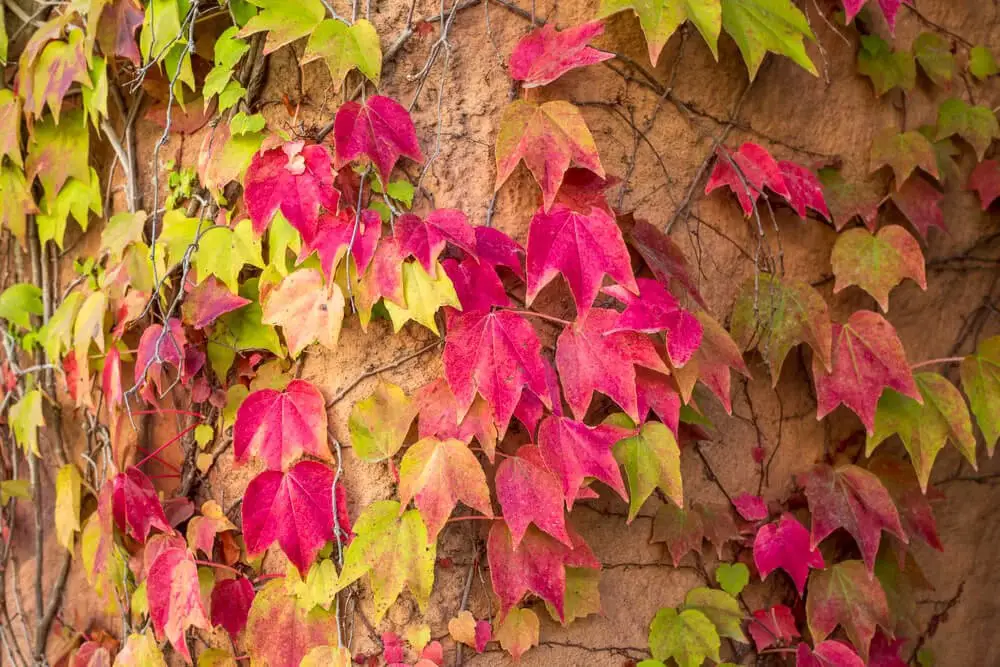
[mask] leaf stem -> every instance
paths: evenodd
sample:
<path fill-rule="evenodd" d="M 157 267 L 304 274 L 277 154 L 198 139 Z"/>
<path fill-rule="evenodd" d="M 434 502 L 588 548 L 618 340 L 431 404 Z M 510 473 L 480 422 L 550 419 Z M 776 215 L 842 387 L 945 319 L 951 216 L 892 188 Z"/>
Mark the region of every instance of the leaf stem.
<path fill-rule="evenodd" d="M 554 323 L 566 327 L 572 324 L 570 321 L 538 312 L 529 310 L 504 309 L 502 310 L 523 316 L 534 317 Z"/>
<path fill-rule="evenodd" d="M 503 520 L 503 516 L 498 516 L 490 517 L 478 515 L 467 515 L 465 516 L 453 517 L 448 519 L 448 523 L 463 521 L 475 521 L 473 520 L 492 521 Z"/>
<path fill-rule="evenodd" d="M 230 566 L 221 563 L 217 563 L 203 560 L 195 559 L 194 562 L 198 565 L 220 569 L 228 571 L 240 576 L 242 576 L 241 572 Z"/>
<path fill-rule="evenodd" d="M 920 362 L 911 366 L 911 370 L 933 365 L 943 364 L 958 363 L 963 361 L 965 357 L 947 357 L 943 358 L 938 358 Z"/>

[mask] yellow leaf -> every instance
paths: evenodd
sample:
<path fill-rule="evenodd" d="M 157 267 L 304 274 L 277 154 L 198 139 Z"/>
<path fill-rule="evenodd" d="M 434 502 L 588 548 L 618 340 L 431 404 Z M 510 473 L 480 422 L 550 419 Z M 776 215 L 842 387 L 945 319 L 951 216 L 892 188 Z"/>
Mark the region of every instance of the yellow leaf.
<path fill-rule="evenodd" d="M 81 368 L 86 368 L 87 356 L 91 341 L 96 343 L 100 351 L 104 352 L 104 317 L 107 304 L 107 297 L 103 291 L 96 291 L 89 295 L 78 311 L 73 330 L 73 346 L 77 361 Z"/>
<path fill-rule="evenodd" d="M 532 610 L 514 608 L 508 614 L 495 634 L 495 638 L 500 644 L 503 649 L 510 653 L 515 662 L 519 661 L 521 655 L 533 646 L 537 646 L 539 642 L 539 620 L 537 616 Z"/>
<path fill-rule="evenodd" d="M 421 653 L 431 639 L 431 634 L 430 627 L 426 624 L 419 624 L 408 627 L 405 633 L 406 640 L 417 653 Z"/>
<path fill-rule="evenodd" d="M 203 473 L 206 473 L 211 466 L 214 460 L 213 454 L 207 453 L 200 453 L 196 458 L 196 466 L 198 470 Z"/>
<path fill-rule="evenodd" d="M 350 667 L 352 660 L 351 656 L 348 650 L 343 647 L 325 646 L 319 646 L 313 648 L 305 655 L 300 663 L 300 667 Z"/>
<path fill-rule="evenodd" d="M 402 308 L 387 298 L 383 302 L 393 324 L 394 331 L 398 332 L 409 319 L 425 326 L 436 334 L 439 333 L 434 317 L 438 309 L 446 305 L 462 309 L 452 283 L 439 263 L 435 267 L 435 278 L 431 277 L 419 262 L 409 262 L 402 265 L 402 279 L 406 308 Z"/>
<path fill-rule="evenodd" d="M 27 480 L 5 480 L 0 483 L 0 505 L 6 505 L 11 498 L 17 498 L 30 500 L 32 496 L 30 488 L 30 482 Z"/>
<path fill-rule="evenodd" d="M 37 429 L 45 425 L 42 412 L 42 395 L 40 390 L 36 389 L 24 394 L 20 401 L 10 407 L 9 420 L 14 432 L 15 438 L 26 454 L 32 454 L 36 457 L 40 457 L 38 446 L 38 436 Z"/>
<path fill-rule="evenodd" d="M 56 496 L 55 507 L 55 527 L 58 542 L 72 553 L 74 542 L 74 533 L 80 530 L 81 478 L 79 470 L 74 464 L 70 463 L 61 467 L 57 475 L 55 485 Z"/>
<path fill-rule="evenodd" d="M 330 349 L 336 348 L 344 315 L 345 299 L 338 285 L 332 284 L 327 287 L 320 271 L 313 269 L 293 271 L 277 287 L 270 291 L 263 308 L 262 323 L 281 326 L 292 357 L 297 357 L 306 346 L 315 341 Z"/>
<path fill-rule="evenodd" d="M 199 447 L 199 448 L 203 449 L 214 439 L 214 430 L 210 425 L 202 424 L 196 427 L 194 431 L 195 440 Z"/>
<path fill-rule="evenodd" d="M 124 646 L 115 659 L 114 667 L 166 667 L 166 662 L 150 628 L 143 634 L 134 633 L 129 636 Z"/>
<path fill-rule="evenodd" d="M 475 631 L 476 621 L 471 612 L 464 610 L 459 613 L 457 617 L 451 619 L 448 624 L 448 631 L 450 636 L 457 642 L 470 646 L 475 647 Z"/>

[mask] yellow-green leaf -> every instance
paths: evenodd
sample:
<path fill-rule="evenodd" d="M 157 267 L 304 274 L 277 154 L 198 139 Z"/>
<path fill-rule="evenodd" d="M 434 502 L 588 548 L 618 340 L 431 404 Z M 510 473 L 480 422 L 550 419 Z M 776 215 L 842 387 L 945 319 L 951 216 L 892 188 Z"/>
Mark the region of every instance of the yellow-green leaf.
<path fill-rule="evenodd" d="M 379 37 L 373 25 L 365 19 L 359 19 L 352 26 L 335 19 L 328 19 L 321 22 L 311 34 L 301 61 L 302 65 L 321 58 L 326 63 L 332 78 L 335 92 L 341 86 L 347 73 L 355 67 L 377 86 L 381 72 L 382 55 L 379 42 Z"/>
<path fill-rule="evenodd" d="M 55 487 L 56 494 L 55 509 L 55 526 L 57 538 L 60 544 L 71 552 L 73 551 L 74 535 L 80 528 L 81 480 L 81 475 L 75 464 L 69 463 L 60 468 L 56 478 Z"/>
<path fill-rule="evenodd" d="M 452 283 L 438 262 L 435 266 L 435 278 L 430 276 L 419 262 L 409 262 L 402 265 L 402 281 L 406 308 L 402 308 L 387 298 L 383 303 L 393 324 L 394 331 L 398 333 L 407 321 L 412 320 L 425 326 L 437 335 L 439 332 L 434 318 L 438 309 L 444 306 L 450 306 L 460 309 L 461 306 Z"/>
<path fill-rule="evenodd" d="M 373 462 L 393 457 L 401 448 L 415 416 L 416 412 L 413 402 L 399 386 L 380 380 L 372 394 L 353 406 L 348 423 L 352 446 L 356 455 L 363 460 Z"/>

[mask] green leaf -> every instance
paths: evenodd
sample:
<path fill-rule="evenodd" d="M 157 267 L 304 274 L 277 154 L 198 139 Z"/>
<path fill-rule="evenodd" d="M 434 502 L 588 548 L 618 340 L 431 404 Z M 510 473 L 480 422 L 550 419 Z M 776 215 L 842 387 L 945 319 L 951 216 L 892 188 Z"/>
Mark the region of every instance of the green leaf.
<path fill-rule="evenodd" d="M 236 114 L 230 123 L 230 130 L 231 136 L 237 136 L 247 134 L 254 134 L 262 131 L 267 123 L 264 118 L 260 113 L 249 115 L 241 111 Z"/>
<path fill-rule="evenodd" d="M 1000 336 L 995 336 L 979 343 L 975 354 L 967 356 L 960 365 L 962 386 L 969 399 L 972 411 L 985 438 L 989 455 L 992 456 L 1000 435 Z"/>
<path fill-rule="evenodd" d="M 78 311 L 84 298 L 82 293 L 74 291 L 70 293 L 56 309 L 48 322 L 39 329 L 38 338 L 45 352 L 47 359 L 53 362 L 61 358 L 63 352 L 69 350 L 72 342 L 73 325 Z"/>
<path fill-rule="evenodd" d="M 1000 138 L 1000 126 L 994 113 L 990 108 L 982 106 L 973 106 L 958 98 L 950 98 L 941 104 L 938 109 L 937 140 L 957 134 L 974 148 L 981 162 L 993 139 Z"/>
<path fill-rule="evenodd" d="M 717 581 L 724 591 L 733 596 L 739 595 L 749 582 L 749 570 L 745 564 L 737 562 L 738 563 L 720 563 L 716 570 L 715 575 Z"/>
<path fill-rule="evenodd" d="M 937 85 L 944 87 L 950 85 L 954 77 L 956 68 L 955 59 L 951 51 L 951 43 L 944 37 L 934 32 L 926 32 L 919 35 L 913 42 L 913 52 L 917 61 L 930 80 Z"/>
<path fill-rule="evenodd" d="M 182 34 L 186 36 L 187 32 L 182 32 L 182 22 L 190 7 L 190 0 L 150 0 L 146 9 L 140 35 L 140 50 L 144 63 L 149 63 L 163 58 L 168 50 L 179 44 L 177 40 Z"/>
<path fill-rule="evenodd" d="M 232 26 L 221 33 L 214 43 L 214 67 L 232 70 L 244 55 L 249 51 L 250 47 L 246 41 L 237 36 L 239 28 Z"/>
<path fill-rule="evenodd" d="M 37 176 L 41 183 L 46 197 L 50 201 L 56 196 L 68 179 L 73 178 L 82 182 L 90 182 L 89 149 L 89 130 L 84 117 L 83 109 L 73 109 L 63 114 L 62 122 L 56 125 L 52 116 L 46 116 L 35 124 L 28 146 L 28 154 L 25 167 L 29 183 Z"/>
<path fill-rule="evenodd" d="M 818 71 L 806 53 L 803 41 L 804 36 L 814 41 L 814 36 L 804 15 L 788 0 L 722 0 L 722 20 L 724 29 L 734 39 L 746 63 L 751 80 L 754 79 L 767 52 L 773 52 L 788 57 L 812 74 L 818 76 Z"/>
<path fill-rule="evenodd" d="M 206 352 L 213 370 L 220 380 L 225 378 L 237 354 L 250 350 L 265 350 L 282 357 L 284 353 L 276 331 L 273 327 L 262 323 L 262 314 L 256 280 L 249 280 L 241 286 L 239 294 L 245 298 L 250 299 L 252 303 L 222 316 L 215 322 L 206 348 Z"/>
<path fill-rule="evenodd" d="M 23 248 L 26 243 L 27 215 L 37 212 L 32 195 L 23 170 L 18 167 L 8 164 L 3 164 L 0 168 L 0 225 L 7 228 L 20 242 Z"/>
<path fill-rule="evenodd" d="M 417 412 L 413 402 L 399 386 L 380 380 L 372 395 L 354 404 L 348 420 L 349 432 L 355 455 L 364 461 L 375 462 L 393 457 L 401 448 Z"/>
<path fill-rule="evenodd" d="M 218 226 L 210 228 L 201 235 L 199 246 L 194 258 L 199 281 L 206 279 L 210 275 L 214 275 L 233 292 L 237 292 L 239 273 L 246 264 L 259 268 L 264 268 L 265 264 L 262 257 L 260 239 L 254 234 L 251 220 L 247 218 L 240 222 L 233 228 Z"/>
<path fill-rule="evenodd" d="M 916 83 L 916 67 L 913 55 L 908 51 L 893 51 L 888 43 L 875 35 L 861 35 L 861 48 L 858 54 L 857 66 L 859 72 L 871 80 L 877 96 L 881 96 L 892 89 L 897 87 L 905 91 L 911 91 Z"/>
<path fill-rule="evenodd" d="M 87 356 L 92 340 L 98 347 L 103 353 L 104 347 L 104 318 L 107 305 L 107 294 L 103 291 L 95 291 L 88 295 L 86 299 L 79 309 L 73 329 L 73 348 L 79 364 L 87 363 Z"/>
<path fill-rule="evenodd" d="M 435 264 L 435 278 L 428 274 L 420 263 L 415 261 L 402 264 L 402 280 L 404 297 L 407 305 L 404 309 L 388 299 L 383 302 L 393 324 L 394 332 L 398 333 L 404 324 L 411 320 L 423 325 L 436 334 L 439 333 L 435 319 L 435 313 L 443 306 L 451 306 L 461 310 L 460 303 L 451 281 L 439 263 Z"/>
<path fill-rule="evenodd" d="M 899 190 L 915 169 L 920 168 L 935 178 L 939 177 L 936 154 L 930 141 L 917 130 L 898 133 L 892 128 L 887 128 L 875 137 L 870 152 L 871 166 L 873 172 L 884 166 L 890 166 L 894 174 L 896 190 Z"/>
<path fill-rule="evenodd" d="M 28 480 L 5 480 L 0 483 L 0 505 L 6 505 L 11 498 L 30 500 L 32 496 L 31 494 L 30 483 Z"/>
<path fill-rule="evenodd" d="M 975 46 L 970 50 L 968 67 L 973 76 L 982 81 L 990 77 L 1000 73 L 1000 69 L 992 52 L 988 47 L 982 46 Z"/>
<path fill-rule="evenodd" d="M 353 527 L 356 536 L 346 550 L 338 587 L 339 591 L 365 575 L 369 575 L 374 599 L 374 623 L 380 623 L 405 586 L 409 588 L 422 611 L 426 610 L 433 584 L 437 542 L 428 543 L 427 529 L 418 510 L 413 509 L 404 512 L 397 501 L 378 501 L 367 506 Z"/>
<path fill-rule="evenodd" d="M 226 85 L 223 91 L 219 94 L 218 111 L 223 112 L 238 104 L 244 97 L 247 91 L 238 81 L 229 81 Z"/>
<path fill-rule="evenodd" d="M 330 72 L 335 91 L 340 88 L 347 74 L 351 69 L 356 68 L 377 86 L 381 73 L 382 55 L 378 35 L 373 25 L 365 19 L 360 19 L 350 26 L 342 21 L 334 19 L 328 19 L 321 22 L 311 34 L 301 61 L 302 65 L 321 58 L 325 62 Z"/>
<path fill-rule="evenodd" d="M 44 420 L 42 412 L 42 393 L 38 388 L 25 393 L 19 401 L 10 407 L 9 414 L 9 422 L 13 430 L 15 439 L 25 453 L 40 457 L 38 446 L 38 428 L 44 427 Z"/>
<path fill-rule="evenodd" d="M 415 189 L 413 185 L 408 181 L 404 180 L 396 180 L 389 183 L 386 189 L 386 194 L 393 199 L 404 204 L 408 208 L 412 206 Z"/>
<path fill-rule="evenodd" d="M 42 290 L 31 283 L 18 283 L 9 287 L 0 294 L 0 318 L 5 319 L 10 323 L 26 330 L 32 330 L 31 315 L 40 316 L 43 314 Z"/>
<path fill-rule="evenodd" d="M 100 119 L 108 117 L 107 100 L 109 88 L 105 58 L 95 55 L 89 73 L 91 87 L 82 86 L 82 96 L 83 106 L 95 129 L 99 129 Z"/>
<path fill-rule="evenodd" d="M 338 579 L 336 568 L 332 560 L 328 559 L 322 559 L 312 564 L 307 574 L 306 579 L 302 580 L 297 568 L 290 563 L 286 573 L 286 586 L 296 597 L 301 608 L 307 612 L 318 606 L 328 611 L 336 596 Z"/>
<path fill-rule="evenodd" d="M 741 628 L 741 623 L 745 619 L 738 602 L 734 596 L 724 591 L 703 587 L 699 587 L 688 592 L 683 608 L 689 610 L 696 610 L 702 613 L 714 624 L 719 636 L 729 638 L 746 644 L 747 640 Z"/>
<path fill-rule="evenodd" d="M 241 38 L 263 31 L 268 31 L 263 54 L 268 55 L 281 47 L 310 34 L 326 16 L 326 10 L 320 0 L 297 0 L 293 3 L 286 0 L 251 0 L 252 3 L 261 9 L 260 13 L 250 19 L 238 34 Z"/>
<path fill-rule="evenodd" d="M 124 250 L 130 245 L 136 242 L 141 241 L 147 216 L 144 211 L 138 211 L 134 213 L 126 212 L 117 213 L 110 218 L 101 234 L 101 250 L 109 253 L 112 264 L 120 259 Z"/>
<path fill-rule="evenodd" d="M 52 239 L 61 250 L 64 246 L 64 239 L 68 218 L 72 215 L 83 231 L 87 231 L 90 211 L 99 216 L 103 213 L 102 195 L 99 178 L 95 169 L 91 168 L 89 181 L 80 181 L 72 178 L 66 183 L 52 202 L 50 198 L 46 197 L 46 211 L 39 213 L 36 217 L 40 242 L 44 243 Z"/>
<path fill-rule="evenodd" d="M 598 13 L 598 18 L 603 18 L 631 8 L 638 17 L 647 42 L 650 61 L 655 66 L 663 48 L 671 36 L 682 23 L 689 20 L 695 25 L 707 43 L 714 56 L 718 58 L 717 44 L 722 25 L 722 9 L 720 0 L 602 0 Z"/>
<path fill-rule="evenodd" d="M 649 647 L 654 658 L 663 661 L 673 657 L 679 667 L 700 667 L 707 657 L 719 663 L 720 637 L 712 621 L 702 612 L 694 609 L 686 609 L 679 613 L 674 608 L 664 608 L 659 610 L 650 625 L 649 638 Z"/>
<path fill-rule="evenodd" d="M 683 505 L 683 487 L 680 464 L 680 451 L 673 433 L 663 423 L 650 421 L 642 425 L 636 434 L 618 441 L 614 446 L 614 455 L 617 461 L 624 466 L 628 482 L 630 502 L 627 522 L 631 523 L 653 491 L 658 487 L 678 505 Z M 627 415 L 620 413 L 611 416 L 604 422 L 634 430 L 635 425 Z"/>
<path fill-rule="evenodd" d="M 838 236 L 831 254 L 831 263 L 835 277 L 834 294 L 854 284 L 869 293 L 879 304 L 883 311 L 889 311 L 889 293 L 907 277 L 926 290 L 925 260 L 918 241 L 899 224 L 882 227 L 874 236 L 864 228 L 856 227 L 843 232 Z"/>

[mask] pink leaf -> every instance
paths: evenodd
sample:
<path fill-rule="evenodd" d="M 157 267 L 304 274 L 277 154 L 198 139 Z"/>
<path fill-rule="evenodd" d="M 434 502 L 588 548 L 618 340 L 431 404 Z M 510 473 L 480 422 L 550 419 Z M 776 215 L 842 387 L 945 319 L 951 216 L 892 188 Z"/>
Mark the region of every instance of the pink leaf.
<path fill-rule="evenodd" d="M 977 191 L 984 211 L 1000 196 L 1000 163 L 996 160 L 986 160 L 978 164 L 970 174 L 967 189 Z"/>
<path fill-rule="evenodd" d="M 191 658 L 185 637 L 186 630 L 191 627 L 207 630 L 211 629 L 201 598 L 197 567 L 189 552 L 185 549 L 174 548 L 163 551 L 156 559 L 149 570 L 147 590 L 149 614 L 158 637 L 166 637 L 187 663 L 191 665 Z"/>
<path fill-rule="evenodd" d="M 637 282 L 639 289 L 638 297 L 618 284 L 603 288 L 603 292 L 612 296 L 626 304 L 626 308 L 608 333 L 619 331 L 635 331 L 645 333 L 666 332 L 666 349 L 672 365 L 681 366 L 687 363 L 701 344 L 702 326 L 695 316 L 681 307 L 675 298 L 660 282 L 646 278 L 639 278 Z"/>
<path fill-rule="evenodd" d="M 182 304 L 182 313 L 185 323 L 197 329 L 206 327 L 222 315 L 240 308 L 250 303 L 250 300 L 234 294 L 212 274 L 206 279 L 196 286 L 187 294 Z"/>
<path fill-rule="evenodd" d="M 552 472 L 559 478 L 567 508 L 571 508 L 586 477 L 593 477 L 606 483 L 624 499 L 628 498 L 618 464 L 612 453 L 613 445 L 626 434 L 626 430 L 607 425 L 590 427 L 581 422 L 553 415 L 544 419 L 539 427 L 538 442 L 541 458 Z"/>
<path fill-rule="evenodd" d="M 244 400 L 237 412 L 233 430 L 233 444 L 236 461 L 242 462 L 252 455 L 260 457 L 271 470 L 285 470 L 291 461 L 303 452 L 329 461 L 331 457 L 327 443 L 328 439 L 325 401 L 319 391 L 311 384 L 302 380 L 294 380 L 282 391 L 264 389 L 253 392 Z"/>
<path fill-rule="evenodd" d="M 376 95 L 368 98 L 364 105 L 351 101 L 344 103 L 337 112 L 333 129 L 336 165 L 339 170 L 350 162 L 362 157 L 368 158 L 375 167 L 383 184 L 387 184 L 393 167 L 401 156 L 408 157 L 417 162 L 423 162 L 423 156 L 418 143 L 413 123 L 407 110 L 391 98 Z"/>
<path fill-rule="evenodd" d="M 807 644 L 799 644 L 796 655 L 796 667 L 865 667 L 865 662 L 847 645 L 837 640 L 829 640 L 818 643 L 814 650 L 810 650 Z"/>
<path fill-rule="evenodd" d="M 705 195 L 720 187 L 728 186 L 736 195 L 745 215 L 749 218 L 753 213 L 757 199 L 764 193 L 764 188 L 767 187 L 787 200 L 791 200 L 791 194 L 778 164 L 767 150 L 758 145 L 749 142 L 743 144 L 736 152 L 730 152 L 721 146 L 718 150 L 716 162 L 705 188 Z"/>
<path fill-rule="evenodd" d="M 514 548 L 517 549 L 528 527 L 532 523 L 568 546 L 573 546 L 566 528 L 563 506 L 563 492 L 559 479 L 547 468 L 538 446 L 526 445 L 518 449 L 515 455 L 505 458 L 497 468 L 495 482 L 497 499 L 501 507 L 504 519 L 510 530 Z"/>
<path fill-rule="evenodd" d="M 445 272 L 451 281 L 464 311 L 487 311 L 493 306 L 504 307 L 510 305 L 510 299 L 496 271 L 486 262 L 467 257 L 461 261 L 449 258 L 441 262 Z"/>
<path fill-rule="evenodd" d="M 945 196 L 928 180 L 920 174 L 914 174 L 905 182 L 899 190 L 892 195 L 893 202 L 919 233 L 924 240 L 928 241 L 930 228 L 935 227 L 943 231 L 948 232 L 940 205 Z"/>
<path fill-rule="evenodd" d="M 319 217 L 315 237 L 309 242 L 304 242 L 297 261 L 301 264 L 311 253 L 316 252 L 325 275 L 329 280 L 334 276 L 336 267 L 350 249 L 355 265 L 352 277 L 356 274 L 363 273 L 373 258 L 382 233 L 382 222 L 377 212 L 367 209 L 361 212 L 359 219 L 353 211 L 346 210 L 336 214 L 326 213 Z"/>
<path fill-rule="evenodd" d="M 523 280 L 525 276 L 524 265 L 524 259 L 525 251 L 519 244 L 504 233 L 497 229 L 483 226 L 475 227 L 476 249 L 479 260 L 493 267 L 503 266 L 509 269 L 516 275 Z"/>
<path fill-rule="evenodd" d="M 754 541 L 754 560 L 762 579 L 766 579 L 769 574 L 776 569 L 784 569 L 793 580 L 801 597 L 810 568 L 824 568 L 825 564 L 821 553 L 810 545 L 810 534 L 790 513 L 785 513 L 778 521 L 762 526 L 758 531 Z"/>
<path fill-rule="evenodd" d="M 235 639 L 246 625 L 249 611 L 255 596 L 255 592 L 252 583 L 245 577 L 239 576 L 235 578 L 217 581 L 211 595 L 211 620 L 213 626 L 221 626 Z"/>
<path fill-rule="evenodd" d="M 423 220 L 413 214 L 408 213 L 401 216 L 396 220 L 394 233 L 404 257 L 411 255 L 416 258 L 431 276 L 435 276 L 435 263 L 448 242 L 476 258 L 476 240 L 475 233 L 464 213 L 453 209 L 439 209 L 432 212 Z"/>
<path fill-rule="evenodd" d="M 587 45 L 590 40 L 603 34 L 604 26 L 599 20 L 559 31 L 546 24 L 531 32 L 519 41 L 510 57 L 509 64 L 509 74 L 515 80 L 522 81 L 525 88 L 531 88 L 548 84 L 572 69 L 598 63 L 614 57 L 614 54 L 597 50 Z"/>
<path fill-rule="evenodd" d="M 755 496 L 745 492 L 736 496 L 733 500 L 733 504 L 742 518 L 748 521 L 760 521 L 768 518 L 769 514 L 765 501 L 759 496 Z"/>
<path fill-rule="evenodd" d="M 807 215 L 807 208 L 814 210 L 827 220 L 831 220 L 830 212 L 827 206 L 819 179 L 812 171 L 796 163 L 788 161 L 780 161 L 778 165 L 790 195 L 787 199 L 790 205 L 801 218 L 805 219 Z"/>
<path fill-rule="evenodd" d="M 162 506 L 153 484 L 145 474 L 137 468 L 132 467 L 114 477 L 112 485 L 112 509 L 115 522 L 119 529 L 139 542 L 145 542 L 152 528 L 156 528 L 166 533 L 172 533 L 173 529 L 163 512 Z"/>
<path fill-rule="evenodd" d="M 766 610 L 762 609 L 753 612 L 754 619 L 749 623 L 748 630 L 753 640 L 758 653 L 769 647 L 773 646 L 779 643 L 790 643 L 791 640 L 800 636 L 791 610 L 786 605 L 776 605 Z"/>

